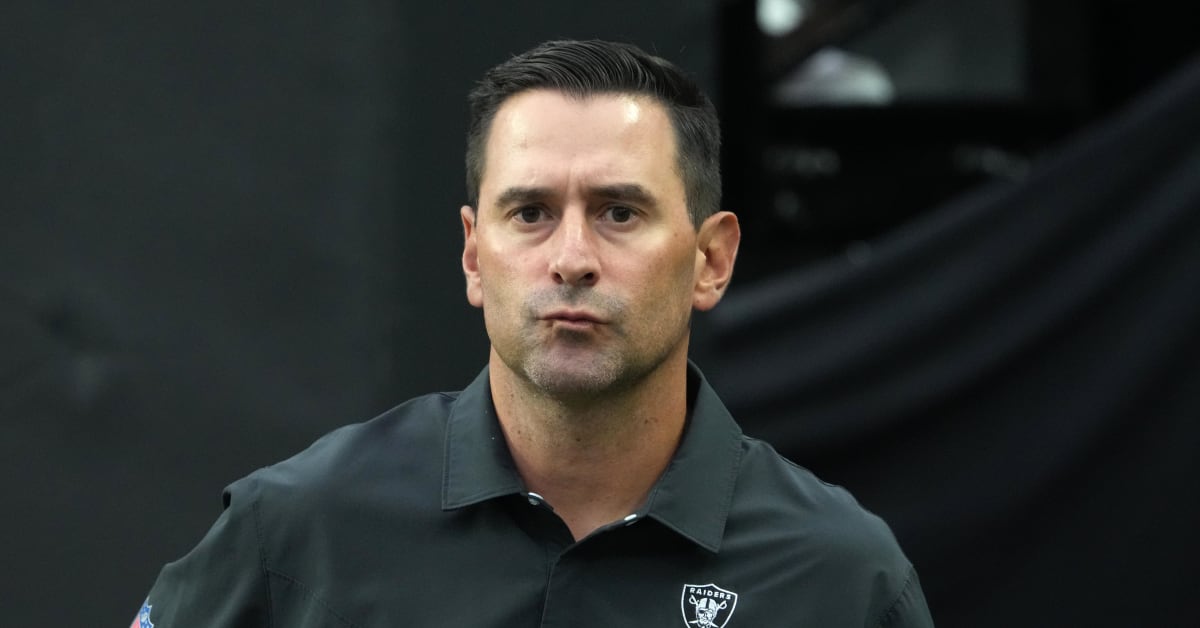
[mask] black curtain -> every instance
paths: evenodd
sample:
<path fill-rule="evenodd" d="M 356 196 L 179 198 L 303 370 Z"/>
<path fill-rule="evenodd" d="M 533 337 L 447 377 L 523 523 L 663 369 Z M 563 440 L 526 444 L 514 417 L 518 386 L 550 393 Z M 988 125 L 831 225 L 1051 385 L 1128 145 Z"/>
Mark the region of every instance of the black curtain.
<path fill-rule="evenodd" d="M 936 621 L 943 626 L 1196 626 L 1200 581 L 1195 566 L 1200 557 L 1200 315 L 1200 60 L 1196 60 L 1122 111 L 1090 127 L 1045 158 L 1018 184 L 996 184 L 945 204 L 901 229 L 850 250 L 850 255 L 737 288 L 703 322 L 698 352 L 711 379 L 744 427 L 827 480 L 848 487 L 865 505 L 888 520 L 920 572 Z"/>

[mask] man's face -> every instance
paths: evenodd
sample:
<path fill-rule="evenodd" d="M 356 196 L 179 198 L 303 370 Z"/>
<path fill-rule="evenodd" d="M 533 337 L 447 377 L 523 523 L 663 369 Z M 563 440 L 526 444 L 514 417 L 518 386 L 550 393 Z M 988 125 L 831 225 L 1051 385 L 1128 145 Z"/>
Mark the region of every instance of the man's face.
<path fill-rule="evenodd" d="M 597 95 L 579 100 L 551 90 L 533 90 L 512 96 L 496 113 L 487 142 L 478 209 L 462 208 L 466 240 L 463 259 L 470 303 L 482 309 L 494 352 L 505 367 L 542 390 L 561 398 L 581 398 L 635 384 L 669 358 L 685 359 L 692 306 L 707 308 L 716 303 L 697 296 L 696 277 L 705 265 L 695 230 L 688 217 L 683 184 L 677 171 L 674 133 L 665 109 L 651 98 L 623 94 Z"/>

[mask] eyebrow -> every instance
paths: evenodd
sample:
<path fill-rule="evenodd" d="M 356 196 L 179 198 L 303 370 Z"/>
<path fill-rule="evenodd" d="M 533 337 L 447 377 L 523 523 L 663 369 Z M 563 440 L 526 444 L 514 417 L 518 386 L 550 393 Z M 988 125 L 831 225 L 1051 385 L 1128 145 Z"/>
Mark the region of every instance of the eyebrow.
<path fill-rule="evenodd" d="M 657 206 L 657 199 L 644 187 L 635 183 L 621 183 L 595 186 L 588 188 L 587 192 L 589 196 L 594 196 L 616 201 L 646 206 Z M 500 194 L 496 201 L 496 206 L 503 208 L 515 205 L 539 202 L 555 196 L 555 192 L 551 188 L 532 186 L 514 186 L 506 189 Z"/>
<path fill-rule="evenodd" d="M 657 205 L 657 201 L 651 192 L 637 183 L 629 183 L 627 184 L 616 184 L 599 186 L 589 189 L 590 194 L 612 200 L 647 206 Z"/>
<path fill-rule="evenodd" d="M 543 200 L 553 195 L 549 188 L 537 187 L 524 187 L 516 186 L 507 188 L 500 194 L 495 203 L 497 207 L 503 208 L 515 205 L 531 203 Z"/>

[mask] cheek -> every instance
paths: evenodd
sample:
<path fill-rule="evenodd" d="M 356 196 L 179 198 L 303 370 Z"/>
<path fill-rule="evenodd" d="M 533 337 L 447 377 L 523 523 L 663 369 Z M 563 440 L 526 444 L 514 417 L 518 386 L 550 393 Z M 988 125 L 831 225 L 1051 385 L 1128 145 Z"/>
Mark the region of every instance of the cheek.
<path fill-rule="evenodd" d="M 507 257 L 502 253 L 490 252 L 479 257 L 479 282 L 478 291 L 482 302 L 486 304 L 485 313 L 490 309 L 493 317 L 498 317 L 506 313 L 520 298 L 520 287 L 530 282 L 521 279 L 522 269 L 515 263 L 520 261 L 520 255 L 511 255 Z"/>
<path fill-rule="evenodd" d="M 690 294 L 698 269 L 702 267 L 697 260 L 696 250 L 692 245 L 679 250 L 675 250 L 670 258 L 662 261 L 664 271 L 670 270 L 672 286 L 676 289 Z"/>
<path fill-rule="evenodd" d="M 633 269 L 639 275 L 638 290 L 650 311 L 661 309 L 691 309 L 692 291 L 695 274 L 694 256 L 682 256 L 677 253 L 662 255 L 643 262 Z"/>
<path fill-rule="evenodd" d="M 513 294 L 510 287 L 493 276 L 486 279 L 482 282 L 481 291 L 483 303 L 482 308 L 485 327 L 493 341 L 510 335 L 515 328 L 519 326 L 519 313 L 521 309 L 518 296 Z"/>

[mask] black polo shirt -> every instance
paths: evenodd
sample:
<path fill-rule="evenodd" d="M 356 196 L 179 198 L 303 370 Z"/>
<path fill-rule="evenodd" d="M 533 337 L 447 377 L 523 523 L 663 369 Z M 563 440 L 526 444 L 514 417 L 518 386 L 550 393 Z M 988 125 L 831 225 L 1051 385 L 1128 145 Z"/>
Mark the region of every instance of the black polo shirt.
<path fill-rule="evenodd" d="M 577 542 L 549 505 L 522 487 L 495 416 L 486 370 L 462 393 L 428 395 L 407 402 L 370 421 L 334 431 L 297 456 L 235 482 L 224 493 L 225 510 L 201 543 L 181 560 L 165 566 L 139 615 L 143 628 L 397 626 L 613 628 L 627 626 L 711 628 L 933 626 L 916 576 L 885 523 L 859 506 L 844 489 L 825 484 L 760 441 L 744 436 L 698 370 L 689 366 L 690 419 L 673 460 L 641 509 Z"/>

